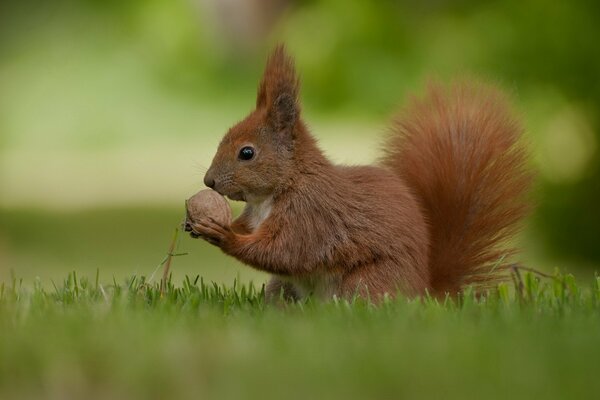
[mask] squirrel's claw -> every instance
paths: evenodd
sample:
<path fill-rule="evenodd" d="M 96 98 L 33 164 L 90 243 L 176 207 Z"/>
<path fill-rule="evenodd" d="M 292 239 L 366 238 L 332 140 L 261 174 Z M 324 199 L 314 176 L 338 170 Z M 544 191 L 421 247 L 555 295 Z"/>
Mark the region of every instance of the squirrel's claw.
<path fill-rule="evenodd" d="M 191 236 L 195 238 L 200 237 L 212 244 L 221 247 L 226 244 L 233 234 L 233 233 L 230 227 L 226 227 L 221 225 L 211 218 L 207 218 L 186 224 L 186 232 L 189 226 Z"/>

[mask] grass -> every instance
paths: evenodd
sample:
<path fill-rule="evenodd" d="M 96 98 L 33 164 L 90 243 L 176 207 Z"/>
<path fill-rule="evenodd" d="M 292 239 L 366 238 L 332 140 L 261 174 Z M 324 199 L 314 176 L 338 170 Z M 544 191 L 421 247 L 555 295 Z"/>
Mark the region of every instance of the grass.
<path fill-rule="evenodd" d="M 149 283 L 144 277 L 134 277 L 121 282 L 104 283 L 98 274 L 87 280 L 72 272 L 63 282 L 50 287 L 37 280 L 31 287 L 13 277 L 0 285 L 0 398 L 233 398 L 330 398 L 592 398 L 600 393 L 600 276 L 590 285 L 579 286 L 570 275 L 540 280 L 529 274 L 523 275 L 521 292 L 503 284 L 497 291 L 479 298 L 468 292 L 458 300 L 437 301 L 429 298 L 409 300 L 400 297 L 375 306 L 361 299 L 320 303 L 311 301 L 277 306 L 265 304 L 262 289 L 249 285 L 209 285 L 200 278 L 186 278 L 176 286 L 171 280 L 162 293 L 159 283 Z"/>

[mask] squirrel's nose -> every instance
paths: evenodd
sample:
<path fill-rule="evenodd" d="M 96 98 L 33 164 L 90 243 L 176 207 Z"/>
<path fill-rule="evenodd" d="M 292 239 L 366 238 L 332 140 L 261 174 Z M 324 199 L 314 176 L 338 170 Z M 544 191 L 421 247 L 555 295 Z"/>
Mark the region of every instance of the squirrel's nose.
<path fill-rule="evenodd" d="M 213 189 L 215 185 L 215 181 L 214 178 L 213 178 L 207 174 L 204 178 L 204 184 L 208 187 L 212 189 Z"/>

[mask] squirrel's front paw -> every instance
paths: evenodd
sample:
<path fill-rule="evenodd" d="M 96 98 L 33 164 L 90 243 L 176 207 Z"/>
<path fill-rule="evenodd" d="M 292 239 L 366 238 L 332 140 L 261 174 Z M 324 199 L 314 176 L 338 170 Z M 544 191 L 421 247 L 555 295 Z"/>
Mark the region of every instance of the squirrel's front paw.
<path fill-rule="evenodd" d="M 186 219 L 183 224 L 183 225 L 185 232 L 189 232 L 191 237 L 195 239 L 196 238 L 200 237 L 200 235 L 195 232 L 194 233 L 193 226 L 195 224 L 188 219 Z"/>
<path fill-rule="evenodd" d="M 185 230 L 190 232 L 190 235 L 194 238 L 200 237 L 210 243 L 219 247 L 222 247 L 231 241 L 233 238 L 234 233 L 229 226 L 223 226 L 211 218 L 203 218 L 196 221 L 186 221 Z"/>

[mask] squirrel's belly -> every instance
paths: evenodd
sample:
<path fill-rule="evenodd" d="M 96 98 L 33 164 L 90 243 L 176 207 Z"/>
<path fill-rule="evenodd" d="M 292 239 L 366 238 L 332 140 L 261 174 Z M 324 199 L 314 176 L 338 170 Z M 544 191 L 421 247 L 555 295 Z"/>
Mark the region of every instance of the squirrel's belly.
<path fill-rule="evenodd" d="M 301 298 L 312 297 L 325 300 L 333 298 L 334 295 L 340 296 L 342 281 L 342 276 L 338 273 L 317 273 L 310 276 L 298 277 L 286 277 L 284 279 L 293 285 L 296 294 Z"/>

